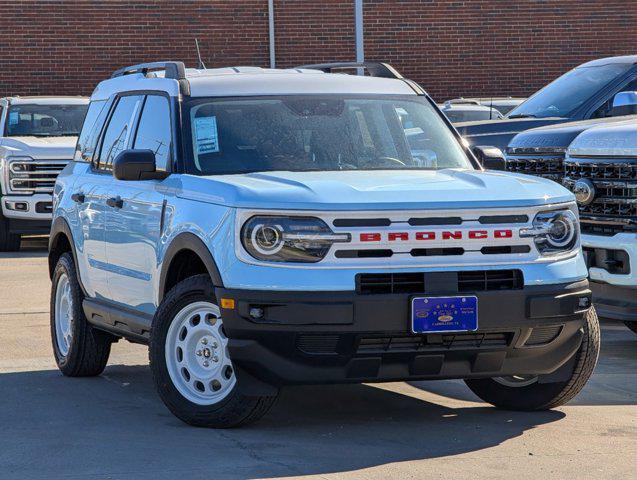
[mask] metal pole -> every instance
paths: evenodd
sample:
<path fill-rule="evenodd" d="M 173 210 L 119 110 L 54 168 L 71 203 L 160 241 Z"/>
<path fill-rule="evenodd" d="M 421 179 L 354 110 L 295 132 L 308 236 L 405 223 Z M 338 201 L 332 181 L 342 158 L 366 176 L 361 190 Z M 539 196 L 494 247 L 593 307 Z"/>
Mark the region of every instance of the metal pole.
<path fill-rule="evenodd" d="M 356 62 L 365 62 L 364 49 L 363 19 L 363 0 L 355 0 L 355 33 L 356 55 Z M 359 75 L 363 75 L 362 74 L 359 68 Z"/>
<path fill-rule="evenodd" d="M 275 43 L 274 20 L 274 0 L 268 0 L 269 39 L 270 68 L 276 68 L 275 51 Z"/>

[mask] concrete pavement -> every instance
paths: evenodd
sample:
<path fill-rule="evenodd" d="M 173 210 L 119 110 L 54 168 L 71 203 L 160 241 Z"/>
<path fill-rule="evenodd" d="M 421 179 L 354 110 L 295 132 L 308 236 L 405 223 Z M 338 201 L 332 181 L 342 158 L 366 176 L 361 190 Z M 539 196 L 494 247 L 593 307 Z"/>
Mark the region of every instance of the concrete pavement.
<path fill-rule="evenodd" d="M 291 388 L 284 390 L 275 408 L 260 422 L 243 429 L 220 431 L 190 428 L 172 416 L 155 394 L 148 369 L 146 348 L 123 341 L 115 345 L 105 374 L 98 378 L 68 379 L 56 371 L 50 344 L 48 312 L 50 287 L 43 242 L 30 242 L 19 254 L 0 254 L 0 426 L 0 479 L 168 479 L 271 478 L 313 476 L 321 478 L 560 479 L 635 478 L 637 470 L 637 337 L 619 323 L 604 322 L 602 358 L 594 377 L 581 395 L 567 406 L 551 412 L 519 413 L 499 411 L 480 402 L 461 382 L 455 381 Z"/>

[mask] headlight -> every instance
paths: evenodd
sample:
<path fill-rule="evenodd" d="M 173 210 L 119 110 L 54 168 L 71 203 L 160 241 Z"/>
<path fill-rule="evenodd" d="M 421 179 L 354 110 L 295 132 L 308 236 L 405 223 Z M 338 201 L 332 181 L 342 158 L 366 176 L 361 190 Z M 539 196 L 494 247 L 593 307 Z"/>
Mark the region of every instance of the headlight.
<path fill-rule="evenodd" d="M 9 191 L 21 193 L 33 193 L 32 182 L 30 178 L 32 170 L 32 166 L 33 158 L 24 156 L 22 157 L 13 156 L 15 157 L 9 157 L 5 160 L 6 170 L 5 174 L 7 179 L 7 186 Z"/>
<path fill-rule="evenodd" d="M 351 239 L 349 234 L 336 234 L 322 220 L 312 217 L 264 216 L 254 216 L 243 225 L 241 233 L 241 242 L 246 251 L 253 257 L 259 260 L 274 262 L 297 262 L 314 263 L 323 259 L 328 252 L 332 244 L 340 242 L 349 242 Z"/>
<path fill-rule="evenodd" d="M 555 211 L 545 212 L 538 213 L 533 221 L 533 227 L 520 229 L 520 237 L 534 237 L 535 244 L 542 255 L 558 254 L 572 250 L 578 245 L 578 236 L 579 228 L 577 216 L 570 210 L 559 210 Z"/>

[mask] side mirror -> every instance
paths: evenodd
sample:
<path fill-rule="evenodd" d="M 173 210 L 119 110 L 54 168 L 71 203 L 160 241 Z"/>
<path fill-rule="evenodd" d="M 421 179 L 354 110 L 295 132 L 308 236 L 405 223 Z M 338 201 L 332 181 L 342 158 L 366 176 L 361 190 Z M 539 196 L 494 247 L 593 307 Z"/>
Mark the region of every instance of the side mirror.
<path fill-rule="evenodd" d="M 156 179 L 160 180 L 166 178 L 169 174 L 166 172 L 156 170 L 156 164 L 155 153 L 151 150 L 140 150 L 131 149 L 120 152 L 113 161 L 113 175 L 116 179 L 129 181 L 150 180 Z"/>
<path fill-rule="evenodd" d="M 624 91 L 616 94 L 613 101 L 611 112 L 611 116 L 621 116 L 628 115 L 637 114 L 637 92 L 632 91 Z"/>
<path fill-rule="evenodd" d="M 471 148 L 480 163 L 485 169 L 498 170 L 505 170 L 505 158 L 503 153 L 498 147 L 484 146 L 475 146 Z"/>

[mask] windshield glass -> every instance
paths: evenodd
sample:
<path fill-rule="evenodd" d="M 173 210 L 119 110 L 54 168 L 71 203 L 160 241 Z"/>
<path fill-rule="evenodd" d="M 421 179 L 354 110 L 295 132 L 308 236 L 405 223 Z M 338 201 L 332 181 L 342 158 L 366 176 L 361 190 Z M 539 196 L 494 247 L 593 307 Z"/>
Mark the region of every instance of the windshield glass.
<path fill-rule="evenodd" d="M 350 98 L 331 96 L 297 96 L 192 100 L 189 106 L 190 131 L 192 150 L 192 163 L 187 170 L 196 174 L 230 174 L 263 171 L 301 171 L 472 168 L 462 147 L 434 108 L 424 100 L 416 98 L 382 96 Z"/>
<path fill-rule="evenodd" d="M 631 68 L 632 64 L 608 64 L 594 67 L 579 67 L 566 73 L 539 91 L 518 107 L 509 112 L 507 117 L 526 116 L 542 118 L 547 117 L 570 117 L 575 110 L 600 90 Z"/>
<path fill-rule="evenodd" d="M 48 137 L 61 136 L 77 136 L 81 128 L 88 105 L 49 105 L 27 104 L 10 105 L 7 116 L 5 136 L 44 136 Z"/>

